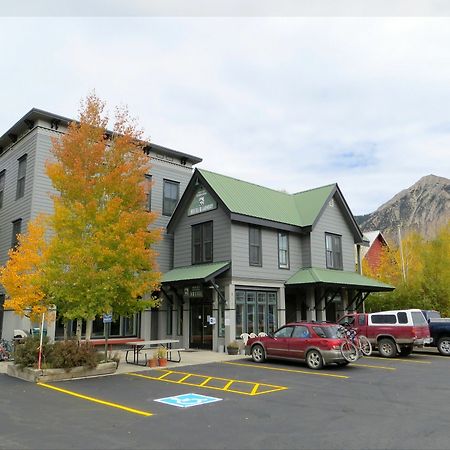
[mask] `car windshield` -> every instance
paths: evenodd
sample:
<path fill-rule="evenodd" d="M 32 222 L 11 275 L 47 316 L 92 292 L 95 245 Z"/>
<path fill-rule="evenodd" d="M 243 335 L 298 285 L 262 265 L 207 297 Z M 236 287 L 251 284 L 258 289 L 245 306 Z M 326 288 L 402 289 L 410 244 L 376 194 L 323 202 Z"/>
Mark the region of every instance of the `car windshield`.
<path fill-rule="evenodd" d="M 332 326 L 313 326 L 313 329 L 318 336 L 324 338 L 339 338 L 340 336 L 338 331 L 340 327 L 338 325 Z"/>

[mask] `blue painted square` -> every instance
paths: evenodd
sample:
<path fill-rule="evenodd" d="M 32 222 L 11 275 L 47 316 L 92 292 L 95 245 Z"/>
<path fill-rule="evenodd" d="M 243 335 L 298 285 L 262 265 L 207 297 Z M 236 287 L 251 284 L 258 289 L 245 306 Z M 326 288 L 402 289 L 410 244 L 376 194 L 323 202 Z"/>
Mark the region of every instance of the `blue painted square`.
<path fill-rule="evenodd" d="M 158 399 L 155 400 L 155 401 L 166 404 L 183 408 L 202 405 L 214 402 L 220 401 L 223 399 L 192 393 Z"/>

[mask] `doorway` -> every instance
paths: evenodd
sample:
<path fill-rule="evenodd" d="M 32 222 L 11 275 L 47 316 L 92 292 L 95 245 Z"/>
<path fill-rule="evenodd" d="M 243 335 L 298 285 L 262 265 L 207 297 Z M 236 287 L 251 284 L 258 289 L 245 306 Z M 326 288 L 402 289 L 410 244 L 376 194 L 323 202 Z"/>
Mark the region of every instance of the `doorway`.
<path fill-rule="evenodd" d="M 208 302 L 204 300 L 197 300 L 191 299 L 190 304 L 190 340 L 189 344 L 190 348 L 194 348 L 212 350 L 212 325 L 208 323 L 208 318 L 212 316 L 212 301 Z"/>

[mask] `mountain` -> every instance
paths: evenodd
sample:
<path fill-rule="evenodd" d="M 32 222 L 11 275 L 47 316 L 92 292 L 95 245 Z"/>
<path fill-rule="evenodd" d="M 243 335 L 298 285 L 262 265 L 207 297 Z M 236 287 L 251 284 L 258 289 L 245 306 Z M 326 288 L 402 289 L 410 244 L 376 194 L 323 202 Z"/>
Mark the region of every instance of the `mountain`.
<path fill-rule="evenodd" d="M 398 226 L 401 226 L 402 237 L 409 231 L 417 231 L 426 238 L 435 237 L 437 230 L 450 220 L 450 179 L 429 175 L 422 178 L 412 186 L 398 193 L 390 200 L 371 213 L 363 216 L 356 216 L 356 220 L 363 232 L 375 230 L 381 230 L 388 238 L 398 241 Z"/>

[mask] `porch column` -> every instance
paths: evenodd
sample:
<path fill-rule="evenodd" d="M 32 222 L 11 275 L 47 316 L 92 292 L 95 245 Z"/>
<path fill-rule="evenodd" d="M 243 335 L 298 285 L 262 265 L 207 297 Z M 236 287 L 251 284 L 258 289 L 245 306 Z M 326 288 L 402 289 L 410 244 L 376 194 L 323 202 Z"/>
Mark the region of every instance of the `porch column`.
<path fill-rule="evenodd" d="M 278 323 L 280 327 L 286 323 L 286 312 L 285 307 L 286 309 L 285 294 L 285 287 L 283 286 L 281 287 L 280 288 L 279 298 L 278 309 Z"/>
<path fill-rule="evenodd" d="M 341 317 L 344 315 L 348 313 L 349 297 L 349 293 L 348 289 L 342 289 L 341 293 L 342 303 L 342 307 L 343 311 L 338 311 L 338 315 Z"/>
<path fill-rule="evenodd" d="M 145 340 L 150 340 L 151 338 L 151 309 L 147 309 L 141 312 L 141 318 L 140 337 Z"/>
<path fill-rule="evenodd" d="M 310 321 L 315 321 L 316 319 L 315 298 L 314 287 L 307 287 L 306 292 L 306 296 L 307 316 L 307 320 Z"/>
<path fill-rule="evenodd" d="M 184 300 L 183 309 L 183 315 L 182 344 L 181 346 L 185 348 L 189 348 L 190 338 L 190 300 L 188 295 L 183 295 L 183 302 Z"/>
<path fill-rule="evenodd" d="M 320 299 L 317 303 L 317 307 L 316 318 L 317 321 L 326 321 L 326 309 L 325 311 L 326 300 L 323 296 L 324 289 L 322 288 L 321 287 L 319 291 L 320 295 Z"/>
<path fill-rule="evenodd" d="M 227 301 L 225 307 L 225 346 L 236 338 L 236 322 L 235 299 L 235 285 L 231 283 L 225 286 L 225 297 Z"/>

